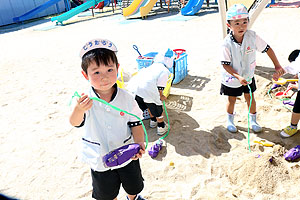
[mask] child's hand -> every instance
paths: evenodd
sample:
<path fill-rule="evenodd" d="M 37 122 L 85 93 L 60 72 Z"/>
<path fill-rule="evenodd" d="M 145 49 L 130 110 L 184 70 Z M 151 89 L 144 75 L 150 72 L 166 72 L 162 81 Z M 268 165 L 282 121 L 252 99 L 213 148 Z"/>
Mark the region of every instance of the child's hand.
<path fill-rule="evenodd" d="M 160 100 L 162 101 L 166 101 L 167 99 L 168 98 L 163 95 L 160 95 Z"/>
<path fill-rule="evenodd" d="M 276 66 L 275 68 L 276 72 L 275 72 L 272 77 L 275 81 L 279 81 L 278 80 L 285 72 L 285 70 L 280 66 Z"/>
<path fill-rule="evenodd" d="M 93 101 L 87 96 L 89 95 L 82 94 L 80 98 L 77 101 L 77 103 L 76 108 L 83 112 L 87 111 L 88 110 L 92 107 L 93 103 Z"/>
<path fill-rule="evenodd" d="M 238 76 L 238 79 L 241 84 L 245 86 L 246 85 L 248 84 L 247 80 L 241 76 Z"/>
<path fill-rule="evenodd" d="M 281 75 L 285 74 L 285 70 L 280 66 L 276 66 L 275 68 L 276 72 L 280 75 L 278 76 L 283 76 Z"/>
<path fill-rule="evenodd" d="M 278 80 L 280 77 L 279 73 L 275 72 L 272 77 L 275 81 L 279 81 Z"/>
<path fill-rule="evenodd" d="M 140 150 L 136 155 L 131 158 L 132 160 L 136 160 L 142 157 L 142 154 L 145 154 L 145 146 L 144 142 L 140 142 L 137 144 L 139 144 L 141 148 L 140 149 Z"/>

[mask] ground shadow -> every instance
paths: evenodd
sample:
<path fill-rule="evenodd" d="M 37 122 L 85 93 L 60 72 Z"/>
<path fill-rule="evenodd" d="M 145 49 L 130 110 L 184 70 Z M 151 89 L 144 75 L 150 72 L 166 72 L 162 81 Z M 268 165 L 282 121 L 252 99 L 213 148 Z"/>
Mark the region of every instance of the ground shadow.
<path fill-rule="evenodd" d="M 269 80 L 272 80 L 272 77 L 275 72 L 275 69 L 274 68 L 270 68 L 261 66 L 256 66 L 255 73 L 257 75 Z M 294 76 L 290 74 L 286 74 L 281 77 L 288 79 L 286 78 L 291 78 Z"/>
<path fill-rule="evenodd" d="M 94 17 L 92 17 L 92 10 L 85 11 L 79 14 L 78 15 L 75 21 L 70 21 L 66 20 L 63 24 L 64 25 L 55 25 L 55 22 L 53 22 L 53 26 L 57 27 L 62 26 L 69 25 L 81 22 L 89 21 L 94 19 L 103 18 L 113 17 L 119 15 L 121 15 L 121 9 L 117 8 L 115 8 L 113 13 L 113 10 L 104 10 L 102 11 L 98 9 L 94 9 Z M 61 14 L 51 15 L 47 16 L 28 20 L 24 21 L 25 22 L 11 24 L 3 26 L 0 27 L 0 34 L 12 32 L 39 25 L 49 22 L 51 22 L 51 18 L 62 14 L 64 13 L 59 13 Z"/>
<path fill-rule="evenodd" d="M 29 20 L 25 21 L 21 23 L 16 23 L 3 26 L 0 27 L 0 35 L 6 33 L 8 33 L 21 30 L 27 28 L 28 28 L 39 25 L 52 21 L 51 20 L 50 18 L 35 18 L 37 19 Z"/>
<path fill-rule="evenodd" d="M 283 138 L 280 136 L 280 132 L 283 130 L 274 130 L 270 128 L 263 127 L 263 132 L 256 135 L 258 137 L 267 141 L 274 142 L 272 143 L 277 144 L 283 147 L 288 150 L 298 145 L 300 145 L 300 135 L 299 133 L 289 138 Z"/>
<path fill-rule="evenodd" d="M 121 16 L 120 11 L 119 9 L 115 9 L 114 12 L 112 10 L 100 11 L 94 11 L 94 16 L 92 16 L 92 11 L 89 11 L 91 10 L 79 14 L 76 20 L 70 21 L 66 20 L 68 21 L 63 22 L 63 24 L 62 26 L 70 25 L 83 22 L 90 21 L 96 19 L 102 18 L 103 19 L 111 17 Z"/>
<path fill-rule="evenodd" d="M 193 76 L 188 74 L 182 81 L 177 84 L 173 84 L 172 87 L 176 88 L 187 89 L 199 91 L 201 91 L 205 86 L 211 79 L 205 77 L 197 76 Z"/>
<path fill-rule="evenodd" d="M 219 12 L 218 8 L 218 4 L 210 4 L 210 5 L 209 7 L 205 6 L 207 7 L 202 7 L 200 10 L 200 12 L 196 13 L 195 16 L 202 16 L 210 14 L 218 13 Z"/>
<path fill-rule="evenodd" d="M 201 155 L 206 158 L 209 158 L 211 155 L 220 156 L 224 153 L 230 152 L 231 146 L 228 140 L 231 139 L 243 140 L 245 137 L 242 133 L 238 133 L 234 134 L 229 133 L 225 127 L 221 126 L 216 127 L 210 131 L 196 130 L 200 127 L 197 121 L 184 112 L 179 112 L 175 110 L 169 108 L 168 111 L 169 115 L 174 117 L 170 119 L 171 129 L 169 135 L 164 139 L 165 143 L 164 148 L 160 152 L 156 159 L 161 160 L 166 156 L 167 152 L 167 146 L 170 145 L 174 146 L 176 153 L 185 156 Z M 153 134 L 151 130 L 148 133 L 149 141 L 153 142 L 158 140 L 159 136 L 156 135 L 154 130 Z M 148 150 L 151 146 L 149 145 Z"/>

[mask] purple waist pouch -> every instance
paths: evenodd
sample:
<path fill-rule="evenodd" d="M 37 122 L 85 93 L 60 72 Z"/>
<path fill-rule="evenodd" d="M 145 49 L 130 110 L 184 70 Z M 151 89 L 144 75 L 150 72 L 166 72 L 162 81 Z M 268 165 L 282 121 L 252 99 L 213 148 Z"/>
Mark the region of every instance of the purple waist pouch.
<path fill-rule="evenodd" d="M 296 145 L 298 146 L 294 147 L 284 154 L 284 158 L 288 161 L 294 161 L 300 158 L 300 145 Z"/>
<path fill-rule="evenodd" d="M 140 149 L 140 145 L 135 143 L 131 144 L 125 145 L 114 150 L 103 156 L 103 162 L 105 167 L 112 167 L 120 165 L 132 158 L 134 155 L 138 153 Z"/>

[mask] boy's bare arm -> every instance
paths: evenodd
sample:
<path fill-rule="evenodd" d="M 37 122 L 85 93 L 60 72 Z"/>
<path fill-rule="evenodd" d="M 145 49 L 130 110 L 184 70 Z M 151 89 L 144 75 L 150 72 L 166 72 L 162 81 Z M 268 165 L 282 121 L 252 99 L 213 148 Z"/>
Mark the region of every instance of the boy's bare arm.
<path fill-rule="evenodd" d="M 161 101 L 164 101 L 168 98 L 163 95 L 163 90 L 159 90 L 160 98 Z"/>
<path fill-rule="evenodd" d="M 246 79 L 238 74 L 230 65 L 227 65 L 223 64 L 224 69 L 230 74 L 239 80 L 242 85 L 247 85 L 248 83 Z"/>
<path fill-rule="evenodd" d="M 137 126 L 131 128 L 131 129 L 133 137 L 135 143 L 139 144 L 141 147 L 140 152 L 133 157 L 134 161 L 135 160 L 142 157 L 142 154 L 146 153 L 145 152 L 145 145 L 144 140 L 145 142 L 144 131 L 142 125 Z"/>
<path fill-rule="evenodd" d="M 86 95 L 82 95 L 77 101 L 77 103 L 74 108 L 70 116 L 69 120 L 71 125 L 74 126 L 79 126 L 82 122 L 84 118 L 84 113 L 91 108 L 93 104 L 91 99 Z"/>
<path fill-rule="evenodd" d="M 285 72 L 283 68 L 281 66 L 275 54 L 275 53 L 271 47 L 270 47 L 267 52 L 267 54 L 272 61 L 274 65 L 276 71 L 273 75 L 273 79 L 276 81 L 277 81 L 279 77 L 283 75 Z"/>

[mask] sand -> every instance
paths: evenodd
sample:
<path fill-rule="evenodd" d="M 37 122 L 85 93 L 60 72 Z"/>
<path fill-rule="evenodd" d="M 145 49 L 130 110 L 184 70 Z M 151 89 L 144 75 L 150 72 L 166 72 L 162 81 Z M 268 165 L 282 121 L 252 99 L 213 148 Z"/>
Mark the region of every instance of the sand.
<path fill-rule="evenodd" d="M 23 200 L 60 199 L 66 200 L 83 199 L 91 199 L 92 188 L 89 166 L 81 162 L 79 158 L 81 134 L 83 130 L 72 127 L 67 120 L 70 113 L 69 101 L 75 91 L 81 92 L 89 85 L 81 75 L 80 68 L 79 50 L 86 41 L 96 37 L 108 38 L 118 46 L 120 66 L 129 74 L 137 71 L 137 53 L 131 46 L 136 44 L 142 54 L 167 48 L 175 49 L 179 48 L 186 49 L 188 56 L 188 74 L 182 82 L 172 86 L 167 102 L 167 110 L 170 118 L 171 132 L 165 140 L 165 144 L 158 157 L 153 159 L 146 153 L 140 161 L 145 181 L 145 187 L 141 194 L 148 200 L 255 199 L 300 199 L 300 169 L 299 162 L 290 163 L 284 160 L 283 155 L 289 149 L 300 144 L 300 134 L 284 140 L 279 135 L 280 131 L 290 123 L 291 112 L 277 99 L 269 97 L 267 92 L 272 84 L 271 79 L 274 69 L 272 63 L 266 54 L 257 54 L 256 80 L 258 89 L 255 93 L 257 103 L 258 121 L 263 128 L 263 132 L 259 134 L 249 132 L 251 153 L 248 148 L 247 106 L 243 98 L 237 100 L 235 121 L 239 131 L 235 135 L 226 131 L 226 97 L 219 95 L 220 81 L 219 48 L 222 41 L 221 21 L 216 4 L 209 8 L 203 9 L 196 16 L 187 17 L 185 21 L 175 11 L 168 14 L 164 11 L 145 20 L 138 19 L 126 20 L 119 14 L 110 15 L 103 17 L 75 19 L 65 26 L 55 27 L 48 19 L 15 26 L 0 27 L 0 90 L 2 94 L 0 100 L 0 123 L 2 128 L 0 132 L 0 192 Z M 291 8 L 267 8 L 261 14 L 252 27 L 274 50 L 280 62 L 283 66 L 288 64 L 287 57 L 292 50 L 300 47 L 299 33 L 300 15 L 299 9 Z M 145 124 L 148 132 L 149 148 L 159 138 L 146 119 Z M 253 142 L 262 139 L 274 143 L 274 147 L 265 147 Z M 122 188 L 117 199 L 125 199 L 125 193 Z"/>

